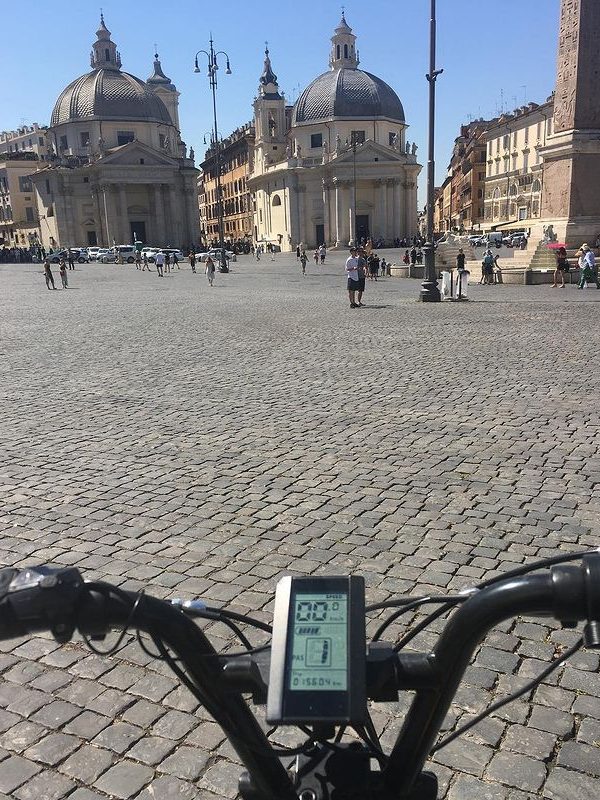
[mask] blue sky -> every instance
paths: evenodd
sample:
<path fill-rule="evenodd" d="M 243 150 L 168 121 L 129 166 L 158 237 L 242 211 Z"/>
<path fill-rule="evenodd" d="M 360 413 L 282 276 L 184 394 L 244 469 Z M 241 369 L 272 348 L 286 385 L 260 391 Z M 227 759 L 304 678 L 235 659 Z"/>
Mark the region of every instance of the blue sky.
<path fill-rule="evenodd" d="M 138 0 L 103 0 L 104 18 L 121 53 L 124 70 L 144 79 L 151 74 L 155 41 L 166 73 L 181 91 L 180 112 L 183 139 L 201 155 L 203 135 L 211 129 L 211 96 L 205 72 L 193 74 L 194 52 L 207 48 L 211 30 L 217 47 L 230 54 L 233 75 L 219 74 L 218 107 L 221 136 L 250 119 L 263 59 L 264 43 L 268 39 L 274 69 L 290 102 L 316 76 L 327 69 L 330 37 L 341 15 L 341 3 L 324 0 L 308 5 L 281 0 L 269 3 L 244 0 L 178 0 L 157 3 Z M 460 124 L 478 116 L 490 117 L 528 101 L 542 102 L 554 88 L 560 0 L 438 0 L 438 64 L 445 69 L 438 82 L 436 183 L 441 183 Z M 0 129 L 13 129 L 23 123 L 47 123 L 56 97 L 70 81 L 89 70 L 89 54 L 98 24 L 100 7 L 87 1 L 62 7 L 39 0 L 25 4 L 9 3 L 4 13 L 5 29 L 3 40 L 4 79 L 1 94 Z M 410 127 L 406 137 L 419 145 L 419 161 L 425 165 L 427 156 L 427 93 L 429 0 L 373 0 L 359 3 L 347 0 L 345 17 L 357 36 L 362 68 L 388 81 L 401 98 Z M 421 175 L 420 196 L 424 198 L 425 168 Z"/>

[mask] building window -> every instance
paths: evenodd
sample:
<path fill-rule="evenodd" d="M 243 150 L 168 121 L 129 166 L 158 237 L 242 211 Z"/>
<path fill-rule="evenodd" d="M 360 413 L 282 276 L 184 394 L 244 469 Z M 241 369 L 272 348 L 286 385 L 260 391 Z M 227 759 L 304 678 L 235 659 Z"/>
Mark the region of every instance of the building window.
<path fill-rule="evenodd" d="M 532 193 L 539 193 L 541 190 L 541 183 L 537 178 L 533 183 L 531 189 Z"/>
<path fill-rule="evenodd" d="M 351 132 L 351 144 L 364 144 L 365 140 L 365 130 L 356 130 Z"/>
<path fill-rule="evenodd" d="M 43 147 L 44 145 L 44 138 L 42 137 L 38 137 L 38 146 Z"/>
<path fill-rule="evenodd" d="M 337 45 L 336 50 L 337 59 L 340 59 L 341 53 L 340 45 Z"/>
<path fill-rule="evenodd" d="M 45 185 L 46 193 L 49 194 L 50 192 L 50 182 L 47 178 L 45 181 Z"/>
<path fill-rule="evenodd" d="M 321 148 L 323 144 L 323 137 L 322 133 L 317 133 L 315 134 L 311 134 L 311 148 Z"/>
<path fill-rule="evenodd" d="M 505 150 L 509 149 L 510 145 L 510 134 L 508 134 L 503 136 L 503 149 Z"/>
<path fill-rule="evenodd" d="M 128 131 L 117 131 L 117 145 L 121 146 L 133 141 L 135 137 L 134 132 Z"/>
<path fill-rule="evenodd" d="M 66 150 L 68 146 L 67 136 L 61 136 L 60 139 L 59 149 L 62 151 Z"/>
<path fill-rule="evenodd" d="M 165 145 L 165 135 L 161 133 L 159 133 L 159 147 L 162 149 L 164 149 Z"/>
<path fill-rule="evenodd" d="M 277 206 L 281 206 L 281 199 L 278 194 L 273 197 L 272 204 L 272 206 L 276 207 Z"/>
<path fill-rule="evenodd" d="M 19 191 L 24 193 L 28 193 L 32 192 L 32 186 L 30 178 L 27 176 L 19 176 Z"/>
<path fill-rule="evenodd" d="M 53 204 L 50 204 L 47 211 L 47 217 L 53 217 L 54 215 L 54 209 Z"/>
<path fill-rule="evenodd" d="M 346 44 L 344 44 L 344 58 L 348 59 L 348 45 Z"/>
<path fill-rule="evenodd" d="M 529 153 L 527 152 L 523 154 L 523 172 L 527 172 L 528 171 L 529 161 Z"/>
<path fill-rule="evenodd" d="M 515 154 L 512 158 L 512 169 L 514 172 L 517 168 L 517 157 Z"/>
<path fill-rule="evenodd" d="M 34 211 L 33 207 L 31 207 L 27 206 L 26 208 L 25 206 L 26 217 L 26 221 L 29 222 L 34 222 Z"/>
<path fill-rule="evenodd" d="M 81 147 L 88 147 L 90 143 L 90 136 L 89 132 L 80 132 L 80 141 Z"/>
<path fill-rule="evenodd" d="M 83 177 L 83 183 L 89 183 L 89 177 L 85 176 L 87 177 Z"/>
<path fill-rule="evenodd" d="M 518 215 L 519 221 L 527 219 L 527 207 L 520 207 L 519 210 Z"/>

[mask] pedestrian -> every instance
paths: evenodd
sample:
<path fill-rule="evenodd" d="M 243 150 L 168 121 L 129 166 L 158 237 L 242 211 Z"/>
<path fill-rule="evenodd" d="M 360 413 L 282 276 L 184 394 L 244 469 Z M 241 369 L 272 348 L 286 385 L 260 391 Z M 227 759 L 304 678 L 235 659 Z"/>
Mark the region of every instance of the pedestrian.
<path fill-rule="evenodd" d="M 162 277 L 164 276 L 163 269 L 165 260 L 165 256 L 162 251 L 158 251 L 155 256 L 155 262 L 157 270 L 158 276 Z"/>
<path fill-rule="evenodd" d="M 146 252 L 145 251 L 142 255 L 142 271 L 148 270 L 149 271 L 148 257 Z"/>
<path fill-rule="evenodd" d="M 403 263 L 407 266 L 410 262 L 409 250 L 407 249 L 406 248 L 405 253 L 403 259 Z"/>
<path fill-rule="evenodd" d="M 303 250 L 300 255 L 300 259 L 302 270 L 303 277 L 306 273 L 306 267 L 308 259 L 305 251 Z"/>
<path fill-rule="evenodd" d="M 418 265 L 422 265 L 423 261 L 423 253 L 420 247 L 417 252 L 417 257 L 416 255 Z"/>
<path fill-rule="evenodd" d="M 465 268 L 465 263 L 466 257 L 462 248 L 461 248 L 458 253 L 456 257 L 456 268 L 460 274 Z"/>
<path fill-rule="evenodd" d="M 413 267 L 416 265 L 417 261 L 417 250 L 414 244 L 413 245 L 410 251 L 410 262 Z"/>
<path fill-rule="evenodd" d="M 213 259 L 208 255 L 206 262 L 206 267 L 205 272 L 207 276 L 208 282 L 211 287 L 213 287 L 213 284 L 215 272 L 215 265 Z"/>
<path fill-rule="evenodd" d="M 484 255 L 482 262 L 482 281 L 483 283 L 489 285 L 494 283 L 494 266 L 497 265 L 497 259 L 495 259 L 490 249 L 488 248 Z"/>
<path fill-rule="evenodd" d="M 577 254 L 580 272 L 580 280 L 578 288 L 581 289 L 585 288 L 586 283 L 596 279 L 595 255 L 591 250 L 588 244 L 584 243 L 581 247 Z"/>
<path fill-rule="evenodd" d="M 387 273 L 388 265 L 384 257 L 381 260 L 381 273 L 382 277 L 385 277 Z"/>
<path fill-rule="evenodd" d="M 270 260 L 273 261 L 275 260 L 275 245 L 271 244 L 270 245 Z"/>
<path fill-rule="evenodd" d="M 358 260 L 356 248 L 350 248 L 350 255 L 346 261 L 345 266 L 345 270 L 347 278 L 347 287 L 349 298 L 350 308 L 356 308 L 355 296 L 359 286 Z"/>
<path fill-rule="evenodd" d="M 298 243 L 296 250 L 296 255 L 297 259 L 300 259 L 301 257 L 301 253 L 300 246 Z"/>
<path fill-rule="evenodd" d="M 164 253 L 164 263 L 166 270 L 167 273 L 170 273 L 171 269 L 171 259 L 170 254 L 168 251 Z"/>
<path fill-rule="evenodd" d="M 195 254 L 193 250 L 190 250 L 188 258 L 189 258 L 189 262 L 193 273 L 196 273 L 196 259 Z"/>
<path fill-rule="evenodd" d="M 565 273 L 569 272 L 569 263 L 567 259 L 567 253 L 565 247 L 562 246 L 558 248 L 555 254 L 556 258 L 556 269 L 554 273 L 554 283 L 552 284 L 552 288 L 557 288 L 557 282 L 560 277 L 561 283 L 560 288 L 565 288 L 565 281 L 564 279 Z"/>
<path fill-rule="evenodd" d="M 176 252 L 173 252 L 172 256 L 173 262 L 173 268 L 177 267 L 178 271 L 180 269 L 177 254 Z"/>
<path fill-rule="evenodd" d="M 365 290 L 365 286 L 367 267 L 367 262 L 364 250 L 358 250 L 358 263 L 357 267 L 358 273 L 358 282 L 357 307 L 363 307 L 362 297 Z"/>
<path fill-rule="evenodd" d="M 47 258 L 44 262 L 44 272 L 46 284 L 48 289 L 56 289 L 54 282 L 53 276 L 50 263 Z"/>
<path fill-rule="evenodd" d="M 319 263 L 319 249 L 317 248 L 314 252 L 313 257 L 315 264 L 318 265 Z"/>
<path fill-rule="evenodd" d="M 73 253 L 70 248 L 67 251 L 67 257 L 68 267 L 71 271 L 75 269 L 74 264 L 74 257 Z"/>
<path fill-rule="evenodd" d="M 142 257 L 140 251 L 136 250 L 135 259 L 136 269 L 139 270 L 141 269 L 142 259 Z"/>
<path fill-rule="evenodd" d="M 319 249 L 320 263 L 324 265 L 326 254 L 326 249 L 324 244 L 321 244 L 320 248 Z"/>
<path fill-rule="evenodd" d="M 63 289 L 68 289 L 67 268 L 64 259 L 61 259 L 59 263 L 59 272 L 61 279 Z"/>

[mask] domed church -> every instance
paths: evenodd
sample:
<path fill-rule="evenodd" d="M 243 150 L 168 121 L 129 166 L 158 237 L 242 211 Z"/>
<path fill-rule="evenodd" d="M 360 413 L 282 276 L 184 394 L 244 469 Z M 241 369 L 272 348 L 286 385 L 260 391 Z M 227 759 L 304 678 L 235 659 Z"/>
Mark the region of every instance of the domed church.
<path fill-rule="evenodd" d="M 292 109 L 285 102 L 267 50 L 254 110 L 256 132 L 254 169 L 248 183 L 255 196 L 255 237 L 258 242 L 272 242 L 289 251 L 301 243 L 311 248 L 324 243 L 330 247 L 345 247 L 352 241 L 383 239 L 388 243 L 417 233 L 417 177 L 422 167 L 417 163 L 416 146 L 405 139 L 407 126 L 403 106 L 395 91 L 380 78 L 360 69 L 356 39 L 343 14 L 331 40 L 329 70 L 317 77 L 300 95 Z"/>
<path fill-rule="evenodd" d="M 190 246 L 199 242 L 199 223 L 197 199 L 197 176 L 192 151 L 188 154 L 180 135 L 178 107 L 179 93 L 163 70 L 157 53 L 152 74 L 145 82 L 121 69 L 121 58 L 102 17 L 91 52 L 91 71 L 71 82 L 60 94 L 53 109 L 48 137 L 52 141 L 47 166 L 30 176 L 35 187 L 43 246 L 47 248 L 123 244 L 132 243 L 135 239 L 159 246 Z"/>

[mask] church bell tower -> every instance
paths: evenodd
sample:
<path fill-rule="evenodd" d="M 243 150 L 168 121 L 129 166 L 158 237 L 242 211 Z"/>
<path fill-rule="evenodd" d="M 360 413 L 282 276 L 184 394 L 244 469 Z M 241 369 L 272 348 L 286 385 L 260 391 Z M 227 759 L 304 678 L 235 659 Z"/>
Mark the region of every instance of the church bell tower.
<path fill-rule="evenodd" d="M 263 169 L 267 165 L 281 160 L 285 157 L 286 139 L 285 99 L 283 93 L 280 93 L 276 75 L 273 70 L 267 45 L 265 52 L 265 56 L 263 72 L 259 80 L 259 93 L 254 102 L 254 110 L 256 137 L 256 158 Z"/>

